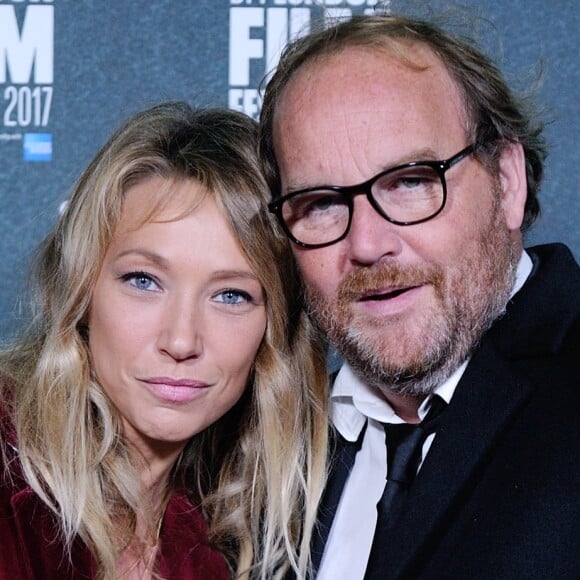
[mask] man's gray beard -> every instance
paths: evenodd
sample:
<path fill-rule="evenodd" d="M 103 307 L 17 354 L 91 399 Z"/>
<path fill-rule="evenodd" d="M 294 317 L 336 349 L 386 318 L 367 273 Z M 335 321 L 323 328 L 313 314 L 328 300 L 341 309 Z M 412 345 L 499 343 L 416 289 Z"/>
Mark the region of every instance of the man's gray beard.
<path fill-rule="evenodd" d="M 330 343 L 349 364 L 365 383 L 402 396 L 425 396 L 431 393 L 451 375 L 471 354 L 483 335 L 504 312 L 514 284 L 520 246 L 511 239 L 500 209 L 498 195 L 489 223 L 481 229 L 475 252 L 446 272 L 435 266 L 431 280 L 438 299 L 436 308 L 425 313 L 420 326 L 427 331 L 425 337 L 404 335 L 401 339 L 421 341 L 424 345 L 414 360 L 397 363 L 397 352 L 401 349 L 397 336 L 393 344 L 385 337 L 390 331 L 390 321 L 374 321 L 374 333 L 369 333 L 368 328 L 357 329 L 346 299 L 341 299 L 340 295 L 330 302 L 307 290 L 307 299 L 312 315 L 327 336 Z M 385 280 L 392 269 L 394 277 L 400 269 L 395 265 L 391 268 L 385 266 Z"/>

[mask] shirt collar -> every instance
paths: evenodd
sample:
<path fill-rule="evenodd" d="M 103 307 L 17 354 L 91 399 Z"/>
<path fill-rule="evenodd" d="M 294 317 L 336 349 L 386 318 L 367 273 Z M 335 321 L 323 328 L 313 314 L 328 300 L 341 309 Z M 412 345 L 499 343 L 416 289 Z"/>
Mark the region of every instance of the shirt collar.
<path fill-rule="evenodd" d="M 516 271 L 516 278 L 512 292 L 509 298 L 512 298 L 522 287 L 531 273 L 533 268 L 533 263 L 531 258 L 527 252 L 523 251 L 520 258 Z"/>

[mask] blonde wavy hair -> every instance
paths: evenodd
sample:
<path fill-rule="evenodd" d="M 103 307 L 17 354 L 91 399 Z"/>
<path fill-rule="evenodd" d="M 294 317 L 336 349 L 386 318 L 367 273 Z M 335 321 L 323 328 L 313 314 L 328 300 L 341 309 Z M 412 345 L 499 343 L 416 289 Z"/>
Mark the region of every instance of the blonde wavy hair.
<path fill-rule="evenodd" d="M 85 322 L 97 276 L 121 212 L 126 189 L 155 175 L 172 180 L 196 180 L 217 201 L 266 293 L 267 327 L 245 395 L 237 406 L 212 426 L 190 440 L 174 466 L 170 486 L 185 485 L 210 523 L 210 540 L 225 553 L 239 578 L 281 578 L 290 570 L 304 578 L 310 568 L 309 549 L 318 503 L 324 487 L 327 443 L 327 385 L 325 353 L 314 328 L 303 309 L 302 292 L 285 237 L 279 233 L 264 208 L 269 196 L 255 154 L 257 130 L 255 123 L 242 114 L 220 109 L 194 110 L 184 103 L 163 103 L 135 115 L 110 138 L 78 180 L 66 209 L 41 246 L 34 267 L 31 323 L 25 334 L 0 356 L 4 406 L 16 428 L 20 460 L 27 482 L 59 518 L 65 545 L 70 546 L 77 535 L 89 547 L 103 578 L 114 578 L 118 555 L 119 515 L 131 538 L 141 500 L 136 464 L 121 431 L 118 414 L 91 373 Z"/>

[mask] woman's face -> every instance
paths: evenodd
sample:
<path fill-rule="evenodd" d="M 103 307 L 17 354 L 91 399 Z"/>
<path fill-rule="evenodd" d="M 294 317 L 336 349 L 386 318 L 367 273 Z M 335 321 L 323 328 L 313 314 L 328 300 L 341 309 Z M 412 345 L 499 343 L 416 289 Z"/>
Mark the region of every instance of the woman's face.
<path fill-rule="evenodd" d="M 204 192 L 196 181 L 184 181 L 172 186 L 175 193 L 165 208 L 148 223 L 141 225 L 157 190 L 168 185 L 165 179 L 154 177 L 127 190 L 121 218 L 112 238 L 94 289 L 89 316 L 89 345 L 95 374 L 100 384 L 121 414 L 126 435 L 146 457 L 177 455 L 188 440 L 224 415 L 240 398 L 247 384 L 252 365 L 266 328 L 265 297 L 260 283 L 245 258 L 237 241 L 210 195 L 184 218 L 174 219 L 192 199 Z"/>

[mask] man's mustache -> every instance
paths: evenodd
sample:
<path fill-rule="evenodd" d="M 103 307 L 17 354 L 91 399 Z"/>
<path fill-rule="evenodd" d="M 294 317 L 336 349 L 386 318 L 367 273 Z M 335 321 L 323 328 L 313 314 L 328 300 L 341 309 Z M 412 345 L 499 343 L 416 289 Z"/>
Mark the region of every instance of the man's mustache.
<path fill-rule="evenodd" d="M 388 263 L 384 262 L 370 267 L 359 267 L 346 276 L 338 287 L 337 298 L 340 303 L 345 303 L 367 299 L 375 295 L 386 294 L 422 285 L 432 285 L 437 289 L 441 288 L 444 276 L 441 266 L 431 264 L 421 265 L 402 266 L 396 263 Z"/>

